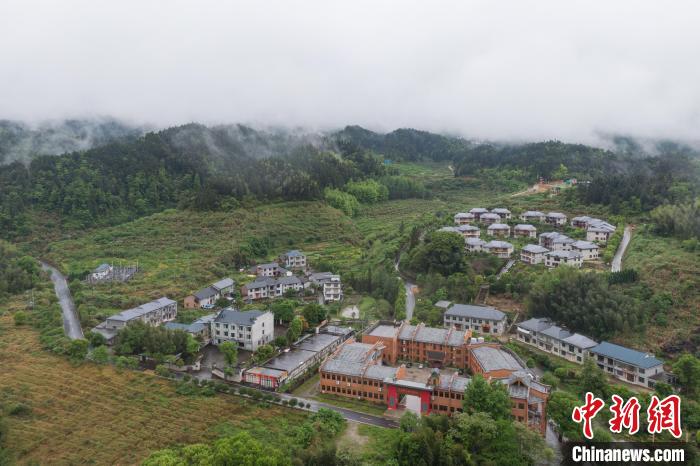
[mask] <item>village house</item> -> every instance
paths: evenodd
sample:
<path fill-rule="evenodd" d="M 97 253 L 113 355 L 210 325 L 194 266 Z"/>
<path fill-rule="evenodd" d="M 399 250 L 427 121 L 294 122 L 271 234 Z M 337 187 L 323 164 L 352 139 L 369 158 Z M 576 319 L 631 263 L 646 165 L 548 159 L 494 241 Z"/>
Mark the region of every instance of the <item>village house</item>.
<path fill-rule="evenodd" d="M 285 269 L 275 262 L 260 264 L 253 267 L 255 274 L 259 277 L 272 277 L 287 276 L 292 273 Z"/>
<path fill-rule="evenodd" d="M 306 255 L 297 250 L 291 250 L 279 256 L 280 262 L 288 269 L 302 269 L 306 268 L 307 264 L 307 260 Z"/>
<path fill-rule="evenodd" d="M 576 216 L 578 217 L 573 217 L 571 220 L 571 224 L 573 227 L 580 228 L 584 228 L 584 229 L 588 227 L 588 223 L 592 220 L 592 218 L 588 216 Z"/>
<path fill-rule="evenodd" d="M 544 213 L 537 211 L 526 211 L 520 215 L 520 219 L 527 222 L 539 222 L 541 223 L 545 221 L 546 216 Z"/>
<path fill-rule="evenodd" d="M 541 246 L 533 244 L 528 244 L 521 249 L 520 254 L 521 261 L 527 264 L 534 265 L 539 264 L 544 262 L 545 258 L 545 254 L 549 252 L 549 250 Z"/>
<path fill-rule="evenodd" d="M 513 229 L 513 237 L 529 237 L 536 238 L 537 234 L 537 229 L 533 225 L 527 224 L 517 224 Z"/>
<path fill-rule="evenodd" d="M 480 221 L 481 215 L 488 213 L 488 210 L 484 208 L 477 208 L 479 207 L 470 209 L 469 213 L 473 215 L 474 219 L 474 221 Z"/>
<path fill-rule="evenodd" d="M 342 282 L 340 276 L 329 272 L 321 272 L 308 275 L 308 283 L 312 285 L 322 293 L 324 303 L 340 301 L 343 299 Z"/>
<path fill-rule="evenodd" d="M 465 241 L 465 247 L 468 252 L 482 252 L 484 247 L 488 243 L 478 238 L 466 238 Z"/>
<path fill-rule="evenodd" d="M 473 305 L 463 304 L 454 304 L 447 309 L 443 316 L 444 324 L 445 329 L 453 327 L 457 330 L 469 330 L 480 333 L 496 335 L 502 335 L 505 330 L 507 321 L 507 317 L 505 313 L 490 306 Z"/>
<path fill-rule="evenodd" d="M 600 368 L 606 373 L 620 380 L 630 383 L 650 388 L 653 387 L 657 380 L 664 380 L 664 375 L 663 362 L 650 354 L 638 351 L 604 341 L 598 345 L 590 349 L 590 353 Z"/>
<path fill-rule="evenodd" d="M 511 219 L 512 216 L 511 211 L 505 208 L 495 208 L 491 210 L 491 214 L 492 213 L 498 214 L 501 219 L 506 220 Z"/>
<path fill-rule="evenodd" d="M 198 291 L 192 295 L 185 297 L 184 302 L 184 307 L 189 309 L 213 306 L 221 297 L 219 291 L 210 286 Z"/>
<path fill-rule="evenodd" d="M 501 217 L 497 214 L 493 213 L 484 213 L 480 215 L 480 222 L 485 224 L 488 225 L 500 222 L 501 221 Z"/>
<path fill-rule="evenodd" d="M 539 235 L 539 244 L 544 247 L 552 251 L 567 251 L 571 250 L 571 245 L 576 241 L 567 236 L 557 232 L 546 232 Z"/>
<path fill-rule="evenodd" d="M 95 280 L 103 280 L 112 273 L 113 269 L 111 265 L 106 263 L 102 263 L 96 268 L 95 268 L 91 274 L 91 277 Z"/>
<path fill-rule="evenodd" d="M 500 223 L 495 223 L 488 226 L 487 230 L 487 234 L 491 236 L 502 237 L 510 237 L 510 226 L 506 224 Z"/>
<path fill-rule="evenodd" d="M 599 247 L 594 243 L 586 241 L 579 241 L 572 242 L 571 246 L 571 250 L 580 254 L 581 254 L 583 261 L 595 260 L 599 258 Z"/>
<path fill-rule="evenodd" d="M 557 226 L 564 226 L 567 222 L 567 217 L 565 214 L 558 212 L 549 212 L 546 216 L 545 221 L 546 223 Z"/>
<path fill-rule="evenodd" d="M 454 223 L 458 225 L 462 225 L 469 224 L 475 221 L 475 217 L 474 214 L 470 213 L 458 213 L 454 215 Z"/>
<path fill-rule="evenodd" d="M 136 321 L 140 321 L 150 325 L 156 326 L 174 320 L 177 315 L 177 303 L 167 297 L 163 297 L 158 299 L 131 309 L 126 310 L 111 316 L 91 331 L 102 334 L 106 338 L 108 345 L 112 343 L 119 330 Z"/>
<path fill-rule="evenodd" d="M 556 251 L 551 251 L 545 254 L 545 267 L 555 268 L 561 265 L 565 265 L 580 268 L 582 264 L 583 259 L 580 253 L 573 251 L 554 250 Z"/>
<path fill-rule="evenodd" d="M 461 234 L 465 238 L 478 238 L 480 235 L 480 229 L 472 225 L 461 225 L 456 228 L 457 232 Z"/>
<path fill-rule="evenodd" d="M 483 245 L 483 249 L 489 253 L 501 258 L 510 258 L 514 250 L 514 248 L 512 244 L 508 242 L 500 241 L 493 240 Z"/>
<path fill-rule="evenodd" d="M 241 288 L 241 293 L 243 297 L 249 300 L 268 299 L 272 299 L 284 296 L 287 291 L 292 290 L 296 292 L 301 292 L 304 288 L 304 283 L 299 277 L 293 276 L 284 276 L 279 278 L 263 277 L 258 277 L 252 282 L 245 285 Z"/>
<path fill-rule="evenodd" d="M 589 350 L 599 344 L 595 341 L 583 335 L 576 333 L 572 333 L 554 324 L 550 319 L 544 318 L 532 318 L 516 325 L 516 337 L 518 341 L 537 348 L 542 351 L 562 357 L 572 362 L 582 364 L 585 359 L 589 354 Z"/>
<path fill-rule="evenodd" d="M 210 331 L 212 341 L 216 346 L 226 341 L 231 341 L 237 344 L 239 348 L 251 351 L 256 351 L 259 346 L 269 343 L 274 339 L 274 317 L 272 313 L 268 311 L 253 310 L 244 312 L 231 308 L 227 308 L 220 311 L 210 323 L 211 328 Z"/>
<path fill-rule="evenodd" d="M 612 234 L 616 231 L 616 227 L 606 222 L 602 221 L 597 221 L 589 223 L 589 224 L 586 230 L 586 241 L 592 241 L 607 242 Z"/>

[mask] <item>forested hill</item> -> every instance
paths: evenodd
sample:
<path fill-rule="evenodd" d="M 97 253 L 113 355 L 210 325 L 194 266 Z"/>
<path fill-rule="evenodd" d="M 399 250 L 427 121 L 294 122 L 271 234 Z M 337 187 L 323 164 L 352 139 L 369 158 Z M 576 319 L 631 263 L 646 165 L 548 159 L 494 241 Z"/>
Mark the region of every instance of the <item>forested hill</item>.
<path fill-rule="evenodd" d="M 22 234 L 27 225 L 25 215 L 30 210 L 56 213 L 68 227 L 78 228 L 107 222 L 117 223 L 172 207 L 181 206 L 208 209 L 218 208 L 222 203 L 235 203 L 248 198 L 263 200 L 285 199 L 290 200 L 320 198 L 325 187 L 341 187 L 349 181 L 384 175 L 385 170 L 381 160 L 367 152 L 345 145 L 339 153 L 323 151 L 306 143 L 310 140 L 287 135 L 273 135 L 242 127 L 208 127 L 191 124 L 145 135 L 137 139 L 115 142 L 85 151 L 55 156 L 38 156 L 27 165 L 17 162 L 0 166 L 0 230 L 6 238 Z"/>
<path fill-rule="evenodd" d="M 56 155 L 74 151 L 83 150 L 103 145 L 112 141 L 137 138 L 145 132 L 145 128 L 110 118 L 97 118 L 95 119 L 79 119 L 45 122 L 34 125 L 29 125 L 22 122 L 7 120 L 0 120 L 0 164 L 18 161 L 27 162 L 40 155 Z"/>

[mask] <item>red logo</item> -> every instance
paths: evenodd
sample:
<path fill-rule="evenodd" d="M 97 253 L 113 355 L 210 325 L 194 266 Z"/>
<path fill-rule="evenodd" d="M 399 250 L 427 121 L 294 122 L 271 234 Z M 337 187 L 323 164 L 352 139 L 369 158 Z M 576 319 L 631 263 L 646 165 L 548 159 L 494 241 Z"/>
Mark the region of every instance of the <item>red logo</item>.
<path fill-rule="evenodd" d="M 636 397 L 632 397 L 623 405 L 623 399 L 617 395 L 612 395 L 613 404 L 610 408 L 610 410 L 613 414 L 613 418 L 609 419 L 610 431 L 614 433 L 621 433 L 623 428 L 628 429 L 630 435 L 638 432 L 639 428 L 639 412 L 641 406 Z"/>
<path fill-rule="evenodd" d="M 660 401 L 656 395 L 651 396 L 650 404 L 647 410 L 648 424 L 648 432 L 651 434 L 660 433 L 667 429 L 676 439 L 682 435 L 680 419 L 680 398 L 676 395 L 670 395 Z"/>
<path fill-rule="evenodd" d="M 605 404 L 603 400 L 594 396 L 592 392 L 587 392 L 585 396 L 586 402 L 584 406 L 579 407 L 575 407 L 572 413 L 572 419 L 577 423 L 583 422 L 583 433 L 586 438 L 593 439 L 592 422 L 593 419 L 603 407 Z"/>

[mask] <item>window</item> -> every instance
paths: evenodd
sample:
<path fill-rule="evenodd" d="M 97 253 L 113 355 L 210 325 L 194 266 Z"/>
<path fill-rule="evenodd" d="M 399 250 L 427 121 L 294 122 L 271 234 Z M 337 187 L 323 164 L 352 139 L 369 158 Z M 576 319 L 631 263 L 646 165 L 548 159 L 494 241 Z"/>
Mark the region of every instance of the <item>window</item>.
<path fill-rule="evenodd" d="M 518 403 L 518 409 L 524 409 L 525 405 L 524 407 L 524 403 Z"/>

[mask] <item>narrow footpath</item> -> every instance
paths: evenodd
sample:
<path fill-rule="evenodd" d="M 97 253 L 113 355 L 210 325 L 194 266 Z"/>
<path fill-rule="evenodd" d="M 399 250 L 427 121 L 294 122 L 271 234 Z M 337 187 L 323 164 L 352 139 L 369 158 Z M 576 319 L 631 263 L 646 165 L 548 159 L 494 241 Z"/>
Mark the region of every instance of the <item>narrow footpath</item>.
<path fill-rule="evenodd" d="M 54 267 L 40 260 L 43 270 L 50 272 L 50 276 L 54 286 L 55 292 L 62 310 L 65 335 L 70 339 L 83 339 L 84 335 L 80 324 L 70 290 L 65 277 Z"/>

